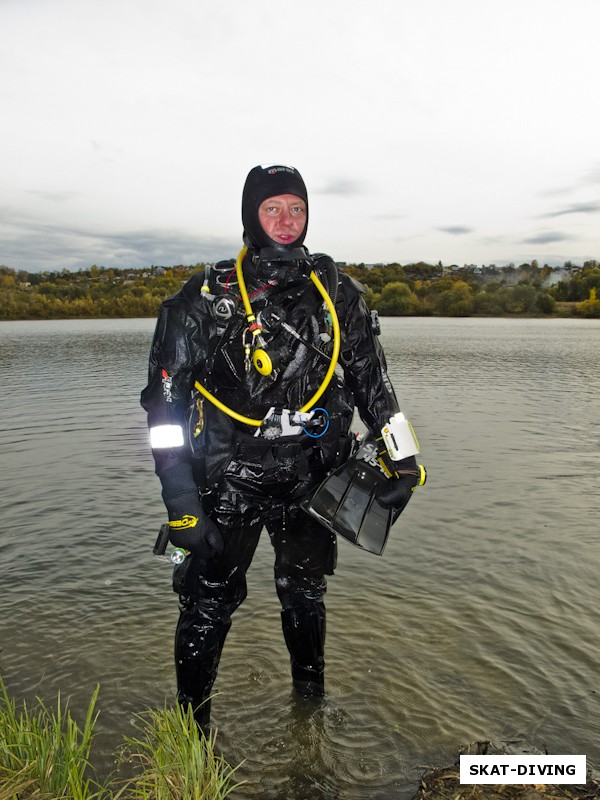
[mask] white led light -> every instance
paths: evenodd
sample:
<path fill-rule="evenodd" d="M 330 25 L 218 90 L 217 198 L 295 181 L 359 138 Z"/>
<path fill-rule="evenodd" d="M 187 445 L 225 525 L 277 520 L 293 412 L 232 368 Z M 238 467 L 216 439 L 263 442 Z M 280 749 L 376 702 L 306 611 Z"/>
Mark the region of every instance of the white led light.
<path fill-rule="evenodd" d="M 184 445 L 183 428 L 179 425 L 166 424 L 150 428 L 150 444 L 153 449 L 162 449 L 166 448 L 179 447 Z"/>

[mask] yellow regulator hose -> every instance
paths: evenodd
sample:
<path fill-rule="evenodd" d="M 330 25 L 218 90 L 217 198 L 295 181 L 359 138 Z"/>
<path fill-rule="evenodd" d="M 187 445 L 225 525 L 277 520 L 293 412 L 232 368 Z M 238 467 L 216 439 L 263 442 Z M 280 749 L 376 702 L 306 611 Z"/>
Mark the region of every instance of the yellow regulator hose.
<path fill-rule="evenodd" d="M 333 334 L 334 348 L 327 372 L 319 388 L 309 400 L 299 410 L 305 413 L 312 408 L 321 397 L 332 379 L 339 356 L 341 339 L 341 335 L 338 317 L 333 303 L 325 288 L 314 271 L 310 271 L 310 278 L 321 295 L 330 314 L 333 328 Z M 195 387 L 202 395 L 222 411 L 234 419 L 250 426 L 259 427 L 263 424 L 263 420 L 249 418 L 235 411 L 224 404 L 200 383 L 196 380 Z M 238 283 L 248 323 L 252 325 L 256 320 L 250 302 L 242 270 L 242 263 L 247 251 L 244 246 L 237 257 L 236 268 Z M 260 327 L 252 332 L 260 332 Z"/>

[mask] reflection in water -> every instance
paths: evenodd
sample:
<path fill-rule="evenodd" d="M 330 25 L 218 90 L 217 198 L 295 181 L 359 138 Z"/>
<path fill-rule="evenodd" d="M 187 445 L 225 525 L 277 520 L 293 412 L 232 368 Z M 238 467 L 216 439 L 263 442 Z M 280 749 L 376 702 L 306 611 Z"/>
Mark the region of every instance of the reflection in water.
<path fill-rule="evenodd" d="M 475 739 L 521 737 L 549 752 L 587 753 L 589 765 L 599 767 L 600 714 L 597 574 L 600 570 L 598 397 L 600 390 L 600 323 L 572 320 L 384 319 L 382 339 L 401 404 L 417 430 L 430 478 L 395 526 L 382 559 L 340 542 L 338 567 L 328 589 L 327 698 L 312 706 L 291 697 L 289 671 L 273 583 L 271 546 L 262 540 L 249 573 L 249 597 L 237 614 L 226 644 L 213 707 L 222 751 L 247 783 L 234 796 L 323 800 L 410 797 L 418 784 L 419 766 L 450 761 L 461 744 Z M 54 700 L 58 691 L 71 697 L 71 709 L 82 714 L 97 681 L 101 684 L 96 758 L 105 773 L 113 768 L 112 754 L 132 728 L 135 713 L 174 700 L 173 640 L 178 602 L 170 590 L 170 568 L 150 554 L 164 511 L 148 448 L 145 421 L 138 399 L 145 380 L 153 320 L 0 323 L 0 365 L 7 379 L 0 436 L 3 482 L 0 670 L 13 696 Z"/>

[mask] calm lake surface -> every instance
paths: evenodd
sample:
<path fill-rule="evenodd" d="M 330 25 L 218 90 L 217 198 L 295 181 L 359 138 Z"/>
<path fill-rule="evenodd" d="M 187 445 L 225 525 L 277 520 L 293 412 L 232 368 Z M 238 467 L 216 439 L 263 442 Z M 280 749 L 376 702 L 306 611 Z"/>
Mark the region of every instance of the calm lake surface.
<path fill-rule="evenodd" d="M 430 477 L 396 524 L 382 559 L 340 542 L 337 572 L 328 589 L 327 698 L 317 709 L 294 704 L 272 575 L 272 551 L 264 536 L 249 573 L 249 598 L 237 613 L 224 651 L 213 708 L 220 749 L 231 764 L 245 760 L 237 776 L 248 782 L 234 794 L 235 798 L 358 800 L 412 797 L 424 766 L 451 763 L 461 745 L 477 739 L 518 739 L 551 753 L 587 754 L 588 765 L 600 769 L 600 320 L 382 319 L 382 338 L 401 405 L 416 429 Z M 106 774 L 125 735 L 134 735 L 135 714 L 174 701 L 173 635 L 178 613 L 168 565 L 152 556 L 152 546 L 165 515 L 147 441 L 145 417 L 139 404 L 154 320 L 0 322 L 0 364 L 4 381 L 0 423 L 1 511 L 0 671 L 12 696 L 54 702 L 59 690 L 79 719 L 97 682 L 101 685 L 95 761 Z"/>

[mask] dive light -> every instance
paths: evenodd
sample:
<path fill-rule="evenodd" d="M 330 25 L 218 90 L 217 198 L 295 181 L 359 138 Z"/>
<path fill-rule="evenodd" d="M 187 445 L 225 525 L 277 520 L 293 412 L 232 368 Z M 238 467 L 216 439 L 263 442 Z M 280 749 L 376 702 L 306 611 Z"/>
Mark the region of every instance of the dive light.
<path fill-rule="evenodd" d="M 168 523 L 164 523 L 160 529 L 153 549 L 153 553 L 155 556 L 164 557 L 169 540 L 169 536 L 170 528 Z M 176 548 L 172 549 L 167 558 L 175 565 L 179 565 L 183 563 L 188 554 L 188 552 L 182 548 Z"/>
<path fill-rule="evenodd" d="M 399 461 L 413 455 L 417 455 L 420 450 L 417 438 L 411 423 L 407 420 L 402 412 L 397 412 L 383 427 L 381 431 L 382 437 L 391 458 L 395 461 Z"/>

